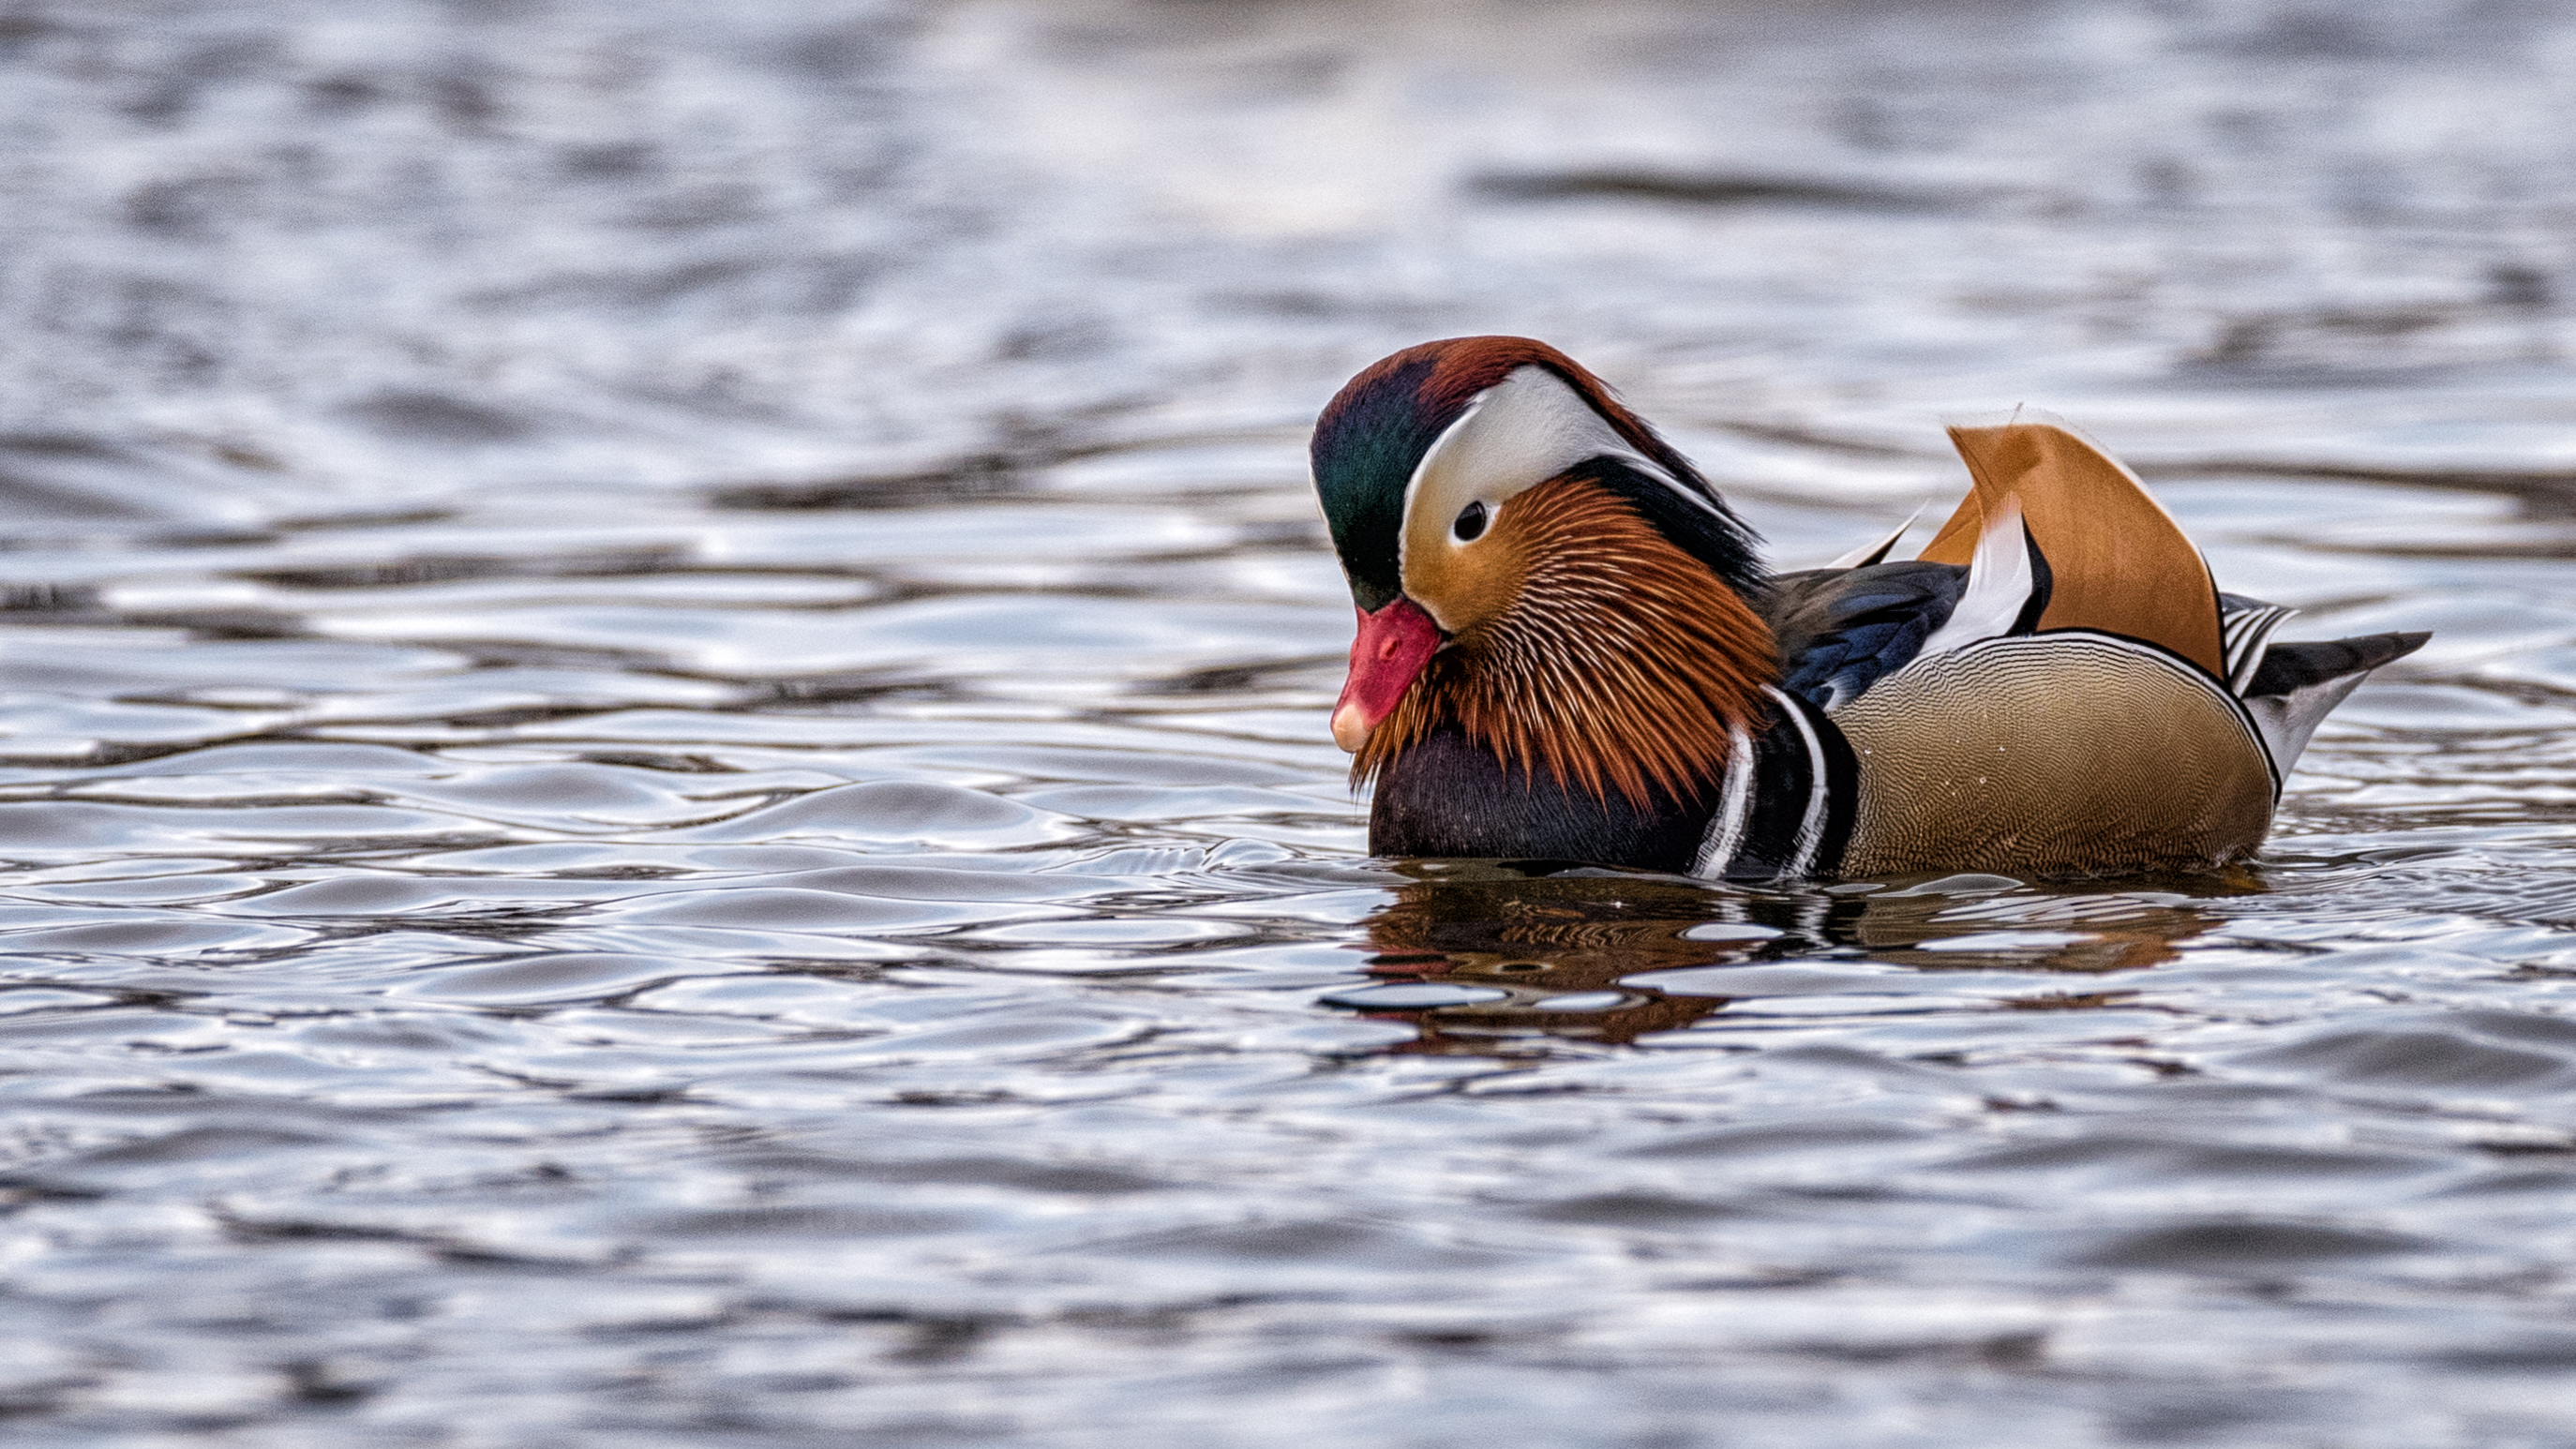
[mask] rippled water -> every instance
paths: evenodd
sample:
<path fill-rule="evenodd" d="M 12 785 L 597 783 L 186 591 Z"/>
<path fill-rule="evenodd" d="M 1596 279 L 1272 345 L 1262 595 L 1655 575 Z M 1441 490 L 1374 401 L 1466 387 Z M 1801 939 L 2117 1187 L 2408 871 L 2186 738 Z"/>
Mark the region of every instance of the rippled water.
<path fill-rule="evenodd" d="M 10 1443 L 312 1445 L 2548 1445 L 2576 1444 L 2576 591 L 2575 8 L 2561 3 L 1331 4 L 199 4 L 18 4 L 0 23 L 0 1179 L 0 1411 Z M 1538 332 L 1604 371 L 1705 463 L 1793 567 L 1827 558 L 1961 484 L 1935 426 L 1944 409 L 2053 406 L 2138 461 L 2233 586 L 2308 609 L 2293 632 L 2438 629 L 2319 737 L 2261 865 L 2231 875 L 2076 886 L 1968 876 L 1761 893 L 1629 875 L 1375 861 L 1325 727 L 1350 615 L 1302 478 L 1302 424 L 1349 371 L 1396 345 L 1473 329 Z"/>

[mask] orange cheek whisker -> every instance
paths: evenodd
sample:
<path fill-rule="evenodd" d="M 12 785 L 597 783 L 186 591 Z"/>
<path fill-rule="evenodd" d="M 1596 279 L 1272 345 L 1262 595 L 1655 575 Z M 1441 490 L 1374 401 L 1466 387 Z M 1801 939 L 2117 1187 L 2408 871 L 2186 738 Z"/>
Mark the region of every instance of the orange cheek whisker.
<path fill-rule="evenodd" d="M 1654 792 L 1688 800 L 1710 786 L 1726 763 L 1730 725 L 1751 725 L 1761 712 L 1759 690 L 1776 676 L 1776 649 L 1768 631 L 1734 591 L 1656 531 L 1626 502 L 1588 480 L 1558 479 L 1515 496 L 1498 514 L 1482 556 L 1519 572 L 1517 580 L 1475 579 L 1480 593 L 1508 601 L 1435 658 L 1354 760 L 1354 783 L 1366 782 L 1403 750 L 1439 728 L 1455 725 L 1510 767 L 1532 775 L 1543 770 L 1597 799 L 1613 788 L 1642 803 Z"/>

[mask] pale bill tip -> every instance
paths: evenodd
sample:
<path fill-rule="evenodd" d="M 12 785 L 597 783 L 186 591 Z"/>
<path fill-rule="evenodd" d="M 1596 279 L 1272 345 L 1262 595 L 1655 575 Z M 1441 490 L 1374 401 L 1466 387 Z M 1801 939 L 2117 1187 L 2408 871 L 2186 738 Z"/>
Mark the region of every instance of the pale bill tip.
<path fill-rule="evenodd" d="M 1356 754 L 1366 743 L 1373 729 L 1356 703 L 1345 703 L 1336 709 L 1331 718 L 1331 728 L 1336 744 L 1347 753 Z"/>

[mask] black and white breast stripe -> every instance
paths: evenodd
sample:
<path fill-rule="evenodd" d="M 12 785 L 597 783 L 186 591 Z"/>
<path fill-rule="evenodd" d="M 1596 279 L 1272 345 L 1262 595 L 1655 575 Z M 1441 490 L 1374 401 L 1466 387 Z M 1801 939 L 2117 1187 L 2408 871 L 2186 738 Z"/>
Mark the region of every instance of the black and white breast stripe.
<path fill-rule="evenodd" d="M 1838 865 L 1850 835 L 1857 797 L 1857 762 L 1846 740 L 1820 709 L 1776 688 L 1765 688 L 1774 706 L 1773 724 L 1756 737 L 1737 730 L 1717 812 L 1709 824 L 1692 873 L 1705 878 L 1750 881 L 1793 879 L 1831 873 Z"/>

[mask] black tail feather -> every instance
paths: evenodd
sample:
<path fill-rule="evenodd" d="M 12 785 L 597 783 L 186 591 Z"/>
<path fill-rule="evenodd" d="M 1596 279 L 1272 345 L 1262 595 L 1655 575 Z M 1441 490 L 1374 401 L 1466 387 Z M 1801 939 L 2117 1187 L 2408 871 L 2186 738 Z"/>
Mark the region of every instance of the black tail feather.
<path fill-rule="evenodd" d="M 2247 698 L 2283 695 L 2344 676 L 2375 669 L 2418 650 L 2431 637 L 2429 632 L 2394 632 L 2330 641 L 2277 644 L 2270 646 L 2245 693 Z"/>

